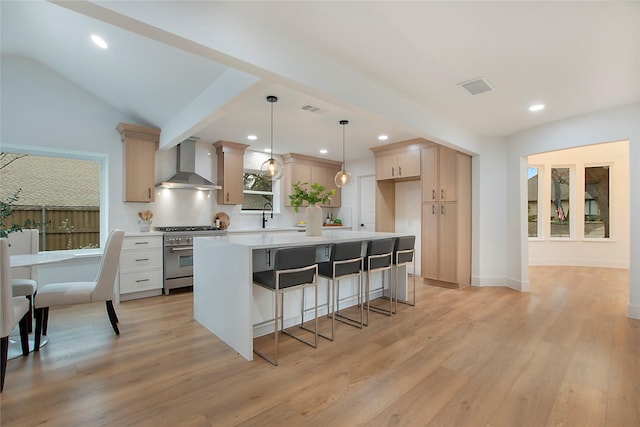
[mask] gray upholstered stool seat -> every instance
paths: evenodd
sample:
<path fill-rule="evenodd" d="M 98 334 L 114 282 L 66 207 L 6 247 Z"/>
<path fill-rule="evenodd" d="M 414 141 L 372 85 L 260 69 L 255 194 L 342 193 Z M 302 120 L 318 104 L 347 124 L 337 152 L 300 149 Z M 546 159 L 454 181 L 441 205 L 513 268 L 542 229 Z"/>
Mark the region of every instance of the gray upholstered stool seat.
<path fill-rule="evenodd" d="M 364 269 L 367 273 L 366 289 L 365 292 L 367 303 L 367 313 L 365 325 L 368 325 L 369 313 L 370 310 L 391 316 L 394 312 L 393 307 L 393 300 L 395 292 L 393 286 L 393 282 L 391 279 L 391 272 L 395 239 L 393 238 L 372 240 L 368 242 L 366 255 L 364 261 Z M 379 307 L 370 305 L 371 281 L 372 273 L 382 272 L 382 297 L 389 299 L 389 309 Z M 387 271 L 389 276 L 389 285 L 388 296 L 384 296 L 385 290 L 384 272 Z"/>
<path fill-rule="evenodd" d="M 322 336 L 333 341 L 335 334 L 335 320 L 354 326 L 362 328 L 364 323 L 362 296 L 362 284 L 361 275 L 363 268 L 362 241 L 338 243 L 330 245 L 330 259 L 328 262 L 318 263 L 318 269 L 319 275 L 329 280 L 327 304 L 331 301 L 331 307 L 330 312 L 332 320 L 331 325 L 331 337 L 321 334 Z M 339 293 L 339 280 L 351 277 L 358 277 L 358 291 L 357 302 L 360 312 L 360 319 L 355 319 L 340 313 L 339 306 L 340 302 Z"/>
<path fill-rule="evenodd" d="M 276 366 L 278 365 L 279 348 L 278 344 L 280 332 L 292 337 L 312 347 L 317 348 L 318 333 L 317 316 L 317 279 L 316 248 L 312 246 L 275 249 L 273 270 L 253 273 L 253 280 L 255 284 L 274 292 L 275 299 L 274 324 L 275 357 L 270 357 L 265 353 L 254 348 L 254 352 Z M 313 342 L 284 330 L 284 293 L 302 289 L 303 296 L 301 310 L 301 320 L 300 327 L 310 331 L 314 334 Z M 308 287 L 313 287 L 315 292 L 314 301 L 314 317 L 315 327 L 312 331 L 304 326 L 304 290 Z M 279 318 L 281 321 L 280 328 L 277 327 Z"/>
<path fill-rule="evenodd" d="M 405 300 L 400 302 L 413 306 L 415 306 L 415 265 L 414 261 L 415 255 L 415 236 L 411 235 L 403 236 L 396 238 L 395 243 L 393 259 L 393 262 L 396 268 L 395 281 L 395 289 L 397 290 L 399 271 L 399 267 L 404 266 L 408 268 L 409 263 L 413 265 L 412 280 L 413 278 L 413 292 L 411 300 L 407 296 Z M 396 306 L 393 311 L 397 311 L 398 293 L 395 298 Z"/>

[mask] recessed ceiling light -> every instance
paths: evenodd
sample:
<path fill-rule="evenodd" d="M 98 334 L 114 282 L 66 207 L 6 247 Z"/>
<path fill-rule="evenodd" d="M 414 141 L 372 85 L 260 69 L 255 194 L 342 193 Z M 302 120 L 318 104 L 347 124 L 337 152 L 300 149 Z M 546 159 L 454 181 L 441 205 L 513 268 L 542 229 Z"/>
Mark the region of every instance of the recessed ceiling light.
<path fill-rule="evenodd" d="M 545 106 L 544 104 L 534 104 L 529 107 L 529 111 L 534 112 L 542 110 L 546 107 Z"/>
<path fill-rule="evenodd" d="M 248 134 L 247 139 L 254 141 L 252 140 L 257 140 L 257 136 L 255 135 L 249 135 Z"/>
<path fill-rule="evenodd" d="M 100 37 L 94 34 L 91 36 L 92 41 L 99 47 L 103 49 L 107 49 L 108 47 L 107 43 Z"/>
<path fill-rule="evenodd" d="M 271 151 L 271 149 L 269 148 L 265 148 L 263 151 L 267 153 L 270 153 Z"/>
<path fill-rule="evenodd" d="M 328 150 L 326 149 L 321 149 L 318 151 L 322 154 L 327 154 L 328 152 Z"/>
<path fill-rule="evenodd" d="M 383 134 L 384 135 L 379 135 L 378 138 L 379 140 L 383 141 L 388 139 L 388 136 Z"/>

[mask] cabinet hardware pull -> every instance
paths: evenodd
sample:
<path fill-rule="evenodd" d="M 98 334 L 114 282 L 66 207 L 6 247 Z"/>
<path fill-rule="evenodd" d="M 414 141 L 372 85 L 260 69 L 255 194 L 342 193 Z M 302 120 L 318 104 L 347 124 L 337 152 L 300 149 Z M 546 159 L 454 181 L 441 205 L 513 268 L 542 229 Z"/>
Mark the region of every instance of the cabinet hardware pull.
<path fill-rule="evenodd" d="M 392 167 L 392 176 L 395 176 L 394 171 L 394 167 Z"/>
<path fill-rule="evenodd" d="M 230 197 L 229 192 L 227 192 L 226 199 L 227 203 L 228 202 Z"/>
<path fill-rule="evenodd" d="M 401 166 L 398 166 L 399 177 L 400 176 L 402 175 L 401 170 Z"/>
<path fill-rule="evenodd" d="M 148 244 L 150 242 L 146 241 L 142 241 L 144 242 L 135 242 L 136 245 L 144 244 Z"/>
<path fill-rule="evenodd" d="M 271 250 L 266 250 L 266 265 L 269 266 L 271 265 Z"/>
<path fill-rule="evenodd" d="M 149 259 L 147 258 L 143 258 L 145 259 L 136 259 L 136 262 L 141 261 L 149 261 Z"/>
<path fill-rule="evenodd" d="M 139 279 L 141 280 L 136 280 L 136 283 L 145 282 L 150 281 L 150 279 Z"/>
<path fill-rule="evenodd" d="M 432 215 L 435 215 L 436 211 L 435 213 L 435 205 L 432 205 Z"/>
<path fill-rule="evenodd" d="M 432 200 L 435 200 L 435 189 L 432 189 Z"/>
<path fill-rule="evenodd" d="M 444 192 L 444 191 L 442 188 L 441 190 L 440 194 L 441 193 L 440 197 L 443 201 L 445 199 Z"/>
<path fill-rule="evenodd" d="M 444 214 L 444 205 L 441 205 L 441 214 Z"/>
<path fill-rule="evenodd" d="M 150 201 L 151 197 L 151 188 L 148 188 L 148 198 Z"/>

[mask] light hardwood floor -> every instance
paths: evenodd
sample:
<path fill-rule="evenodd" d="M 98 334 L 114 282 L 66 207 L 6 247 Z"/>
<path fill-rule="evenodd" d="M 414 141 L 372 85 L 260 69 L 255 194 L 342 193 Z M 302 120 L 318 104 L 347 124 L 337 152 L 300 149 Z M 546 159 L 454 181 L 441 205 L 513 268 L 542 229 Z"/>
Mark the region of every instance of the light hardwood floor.
<path fill-rule="evenodd" d="M 640 426 L 640 321 L 625 317 L 628 294 L 628 270 L 587 268 L 531 267 L 532 293 L 519 293 L 505 288 L 471 288 L 455 290 L 419 285 L 417 307 L 401 306 L 399 314 L 392 318 L 372 313 L 369 327 L 361 330 L 339 323 L 336 342 L 321 341 L 317 351 L 287 337 L 282 338 L 280 366 L 274 367 L 260 358 L 248 363 L 192 319 L 192 294 L 187 293 L 122 303 L 118 307 L 121 336 L 113 335 L 103 304 L 51 310 L 48 346 L 27 357 L 10 360 L 0 410 L 2 427 L 44 424 L 55 426 L 142 425 L 156 426 L 259 425 L 297 426 L 410 425 L 457 426 Z"/>

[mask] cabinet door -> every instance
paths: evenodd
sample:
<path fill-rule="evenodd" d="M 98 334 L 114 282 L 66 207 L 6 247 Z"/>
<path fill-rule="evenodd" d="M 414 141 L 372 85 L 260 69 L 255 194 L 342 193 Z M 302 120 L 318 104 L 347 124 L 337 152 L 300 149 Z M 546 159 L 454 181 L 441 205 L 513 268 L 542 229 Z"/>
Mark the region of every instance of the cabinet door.
<path fill-rule="evenodd" d="M 457 283 L 458 279 L 457 274 L 457 203 L 453 202 L 447 202 L 438 204 L 438 209 L 437 216 L 439 217 L 438 224 L 439 245 L 438 272 L 439 280 L 450 282 Z"/>
<path fill-rule="evenodd" d="M 285 177 L 284 202 L 285 206 L 291 206 L 289 197 L 293 192 L 293 185 L 298 182 L 303 183 L 312 184 L 312 179 L 311 166 L 307 164 L 295 163 L 291 163 L 284 173 L 289 172 Z M 304 206 L 306 206 L 305 202 Z"/>
<path fill-rule="evenodd" d="M 375 156 L 376 180 L 381 180 L 392 179 L 397 177 L 396 164 L 396 157 L 395 153 L 393 154 Z"/>
<path fill-rule="evenodd" d="M 420 149 L 410 149 L 405 151 L 399 152 L 398 151 L 396 159 L 397 165 L 397 177 L 401 178 L 414 177 L 419 177 L 421 168 L 420 155 Z"/>
<path fill-rule="evenodd" d="M 439 205 L 436 203 L 424 203 L 422 207 L 421 254 L 421 267 L 422 277 L 430 279 L 438 279 L 439 250 L 438 235 Z"/>
<path fill-rule="evenodd" d="M 335 174 L 339 171 L 322 166 L 311 166 L 311 179 L 313 183 L 317 182 L 325 187 L 327 192 L 332 189 L 336 190 L 334 195 L 328 204 L 322 204 L 323 207 L 340 207 L 341 195 L 340 189 L 335 183 Z"/>
<path fill-rule="evenodd" d="M 437 149 L 436 145 L 431 147 L 423 148 L 421 151 L 421 159 L 422 201 L 423 203 L 432 202 L 439 200 L 438 171 L 438 162 Z"/>
<path fill-rule="evenodd" d="M 222 199 L 219 198 L 219 204 L 230 204 L 235 205 L 243 203 L 243 155 L 239 153 L 231 152 L 222 153 L 223 157 L 223 168 Z"/>
<path fill-rule="evenodd" d="M 124 155 L 124 202 L 153 202 L 155 197 L 154 185 L 155 171 L 155 142 L 130 138 L 125 138 L 123 143 Z"/>
<path fill-rule="evenodd" d="M 457 157 L 458 153 L 454 150 L 444 147 L 439 147 L 438 159 L 439 165 L 439 177 L 440 191 L 438 196 L 441 201 L 457 201 Z"/>

